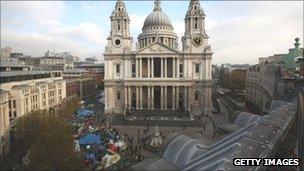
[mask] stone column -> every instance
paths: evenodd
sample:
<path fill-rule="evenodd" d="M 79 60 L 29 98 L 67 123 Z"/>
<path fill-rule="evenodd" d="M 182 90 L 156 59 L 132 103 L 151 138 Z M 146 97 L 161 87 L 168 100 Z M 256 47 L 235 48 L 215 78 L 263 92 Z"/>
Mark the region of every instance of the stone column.
<path fill-rule="evenodd" d="M 167 109 L 167 98 L 168 100 L 167 95 L 167 86 L 163 87 L 165 88 L 165 94 L 164 92 L 165 97 L 164 104 L 164 108 Z"/>
<path fill-rule="evenodd" d="M 139 76 L 139 72 L 138 74 L 139 70 L 138 71 L 139 66 L 138 59 L 136 59 L 136 78 L 140 77 Z"/>
<path fill-rule="evenodd" d="M 187 69 L 188 69 L 187 64 L 187 60 L 184 60 L 184 77 L 187 77 L 187 72 L 188 74 Z"/>
<path fill-rule="evenodd" d="M 151 77 L 154 78 L 154 58 L 151 59 L 152 66 L 152 70 Z"/>
<path fill-rule="evenodd" d="M 175 95 L 175 88 L 177 87 L 173 86 L 172 89 L 172 110 L 175 110 L 175 102 L 176 104 Z"/>
<path fill-rule="evenodd" d="M 151 88 L 152 87 L 148 86 L 148 109 L 152 108 L 150 107 L 151 105 L 150 106 L 151 102 L 151 97 L 150 92 Z"/>
<path fill-rule="evenodd" d="M 128 95 L 129 101 L 128 99 L 129 103 L 129 109 L 131 109 L 132 105 L 132 99 L 131 101 L 132 97 L 131 91 L 131 87 L 132 86 L 128 87 Z"/>
<path fill-rule="evenodd" d="M 175 73 L 176 65 L 176 59 L 174 57 L 172 61 L 173 61 L 173 78 L 177 77 L 176 76 L 176 71 Z"/>
<path fill-rule="evenodd" d="M 147 66 L 148 70 L 148 78 L 150 78 L 150 58 L 147 58 L 148 64 L 148 68 Z"/>
<path fill-rule="evenodd" d="M 139 88 L 140 87 L 136 86 L 136 108 L 138 111 L 139 107 Z"/>
<path fill-rule="evenodd" d="M 142 75 L 142 59 L 141 57 L 139 61 L 140 63 L 139 62 L 140 70 L 140 78 L 144 77 Z"/>
<path fill-rule="evenodd" d="M 124 94 L 125 107 L 123 108 L 127 108 L 128 104 L 128 95 L 127 91 L 128 87 L 126 85 L 124 88 L 124 92 L 125 96 Z"/>
<path fill-rule="evenodd" d="M 208 103 L 208 111 L 211 116 L 212 114 L 211 110 L 212 108 L 212 89 L 208 87 L 208 95 L 207 99 Z"/>
<path fill-rule="evenodd" d="M 152 95 L 152 102 L 151 100 L 152 104 L 152 110 L 154 110 L 154 86 L 150 87 L 152 88 L 152 93 L 151 91 Z"/>
<path fill-rule="evenodd" d="M 104 65 L 104 71 L 108 71 L 107 66 L 107 62 L 105 62 Z M 107 74 L 108 76 L 108 72 L 106 72 L 104 76 L 104 79 L 107 79 L 108 78 Z"/>
<path fill-rule="evenodd" d="M 143 86 L 140 86 L 140 109 L 143 109 Z"/>
<path fill-rule="evenodd" d="M 187 105 L 188 107 L 188 111 L 191 111 L 191 106 L 193 97 L 190 95 L 192 94 L 191 91 L 191 87 L 188 87 L 187 90 L 188 90 L 187 95 L 188 93 L 188 101 Z"/>
<path fill-rule="evenodd" d="M 177 76 L 179 79 L 180 75 L 180 61 L 181 60 L 177 59 Z"/>
<path fill-rule="evenodd" d="M 184 90 L 184 107 L 186 111 L 187 109 L 187 88 L 185 85 Z"/>
<path fill-rule="evenodd" d="M 165 78 L 167 78 L 167 58 L 165 58 L 165 62 L 164 66 L 165 70 L 164 75 L 165 73 Z"/>
<path fill-rule="evenodd" d="M 108 100 L 109 100 L 107 96 L 108 94 L 108 89 L 106 86 L 104 90 L 105 94 L 105 109 L 109 108 L 108 107 Z M 46 94 L 47 94 L 47 93 L 46 92 Z"/>
<path fill-rule="evenodd" d="M 160 105 L 162 110 L 163 110 L 163 105 L 164 101 L 163 97 L 164 95 L 163 86 L 161 86 L 161 101 Z"/>
<path fill-rule="evenodd" d="M 176 89 L 176 108 L 179 108 L 179 86 L 177 86 Z"/>
<path fill-rule="evenodd" d="M 164 71 L 163 63 L 163 59 L 161 57 L 161 79 L 163 76 L 163 72 L 164 74 L 163 69 Z"/>

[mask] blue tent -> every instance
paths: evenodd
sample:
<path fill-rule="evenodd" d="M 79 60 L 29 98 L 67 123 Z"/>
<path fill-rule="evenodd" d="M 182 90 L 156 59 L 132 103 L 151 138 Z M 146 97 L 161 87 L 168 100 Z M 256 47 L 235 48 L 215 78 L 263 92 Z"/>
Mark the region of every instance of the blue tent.
<path fill-rule="evenodd" d="M 79 139 L 79 145 L 86 145 L 99 144 L 101 143 L 101 139 L 98 135 L 90 133 L 91 134 L 87 134 L 86 136 Z"/>
<path fill-rule="evenodd" d="M 93 115 L 93 111 L 91 110 L 83 109 L 79 109 L 76 113 L 77 116 L 88 116 Z"/>

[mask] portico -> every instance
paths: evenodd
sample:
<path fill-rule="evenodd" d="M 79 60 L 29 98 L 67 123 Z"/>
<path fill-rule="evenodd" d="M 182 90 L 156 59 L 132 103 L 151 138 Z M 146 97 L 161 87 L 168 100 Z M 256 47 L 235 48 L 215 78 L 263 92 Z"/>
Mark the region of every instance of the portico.
<path fill-rule="evenodd" d="M 152 110 L 156 109 L 167 110 L 191 110 L 191 102 L 188 102 L 189 96 L 191 94 L 191 90 L 188 86 L 156 85 L 141 85 L 135 86 L 129 85 L 131 86 L 125 86 L 125 97 L 129 97 L 124 99 L 125 108 L 130 110 L 133 109 L 141 110 L 144 109 Z"/>

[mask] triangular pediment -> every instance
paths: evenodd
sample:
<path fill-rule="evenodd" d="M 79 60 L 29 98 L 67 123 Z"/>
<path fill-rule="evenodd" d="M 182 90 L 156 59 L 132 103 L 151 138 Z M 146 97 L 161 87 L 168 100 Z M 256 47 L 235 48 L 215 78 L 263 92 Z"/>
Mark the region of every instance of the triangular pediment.
<path fill-rule="evenodd" d="M 153 53 L 151 54 L 156 53 L 172 53 L 177 54 L 175 53 L 180 53 L 180 52 L 165 45 L 161 43 L 157 42 L 152 44 L 151 44 L 143 48 L 138 50 L 137 53 L 138 54 L 148 54 Z"/>

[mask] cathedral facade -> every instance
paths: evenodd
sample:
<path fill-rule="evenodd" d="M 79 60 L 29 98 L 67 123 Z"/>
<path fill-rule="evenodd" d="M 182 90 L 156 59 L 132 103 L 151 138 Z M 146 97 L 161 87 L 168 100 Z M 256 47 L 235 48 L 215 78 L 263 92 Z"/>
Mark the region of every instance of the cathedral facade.
<path fill-rule="evenodd" d="M 182 40 L 182 50 L 179 50 L 178 39 L 169 17 L 162 11 L 160 1 L 156 0 L 154 3 L 154 9 L 147 17 L 142 28 L 142 33 L 139 34 L 135 50 L 132 50 L 133 39 L 130 34 L 130 24 L 131 24 L 125 4 L 122 0 L 118 0 L 110 18 L 111 20 L 111 30 L 104 53 L 105 63 L 105 113 L 123 113 L 127 110 L 176 110 L 187 111 L 197 113 L 211 114 L 212 102 L 211 97 L 212 87 L 211 66 L 212 52 L 211 47 L 208 43 L 208 36 L 205 31 L 205 14 L 198 0 L 191 0 L 185 16 L 185 31 Z"/>

